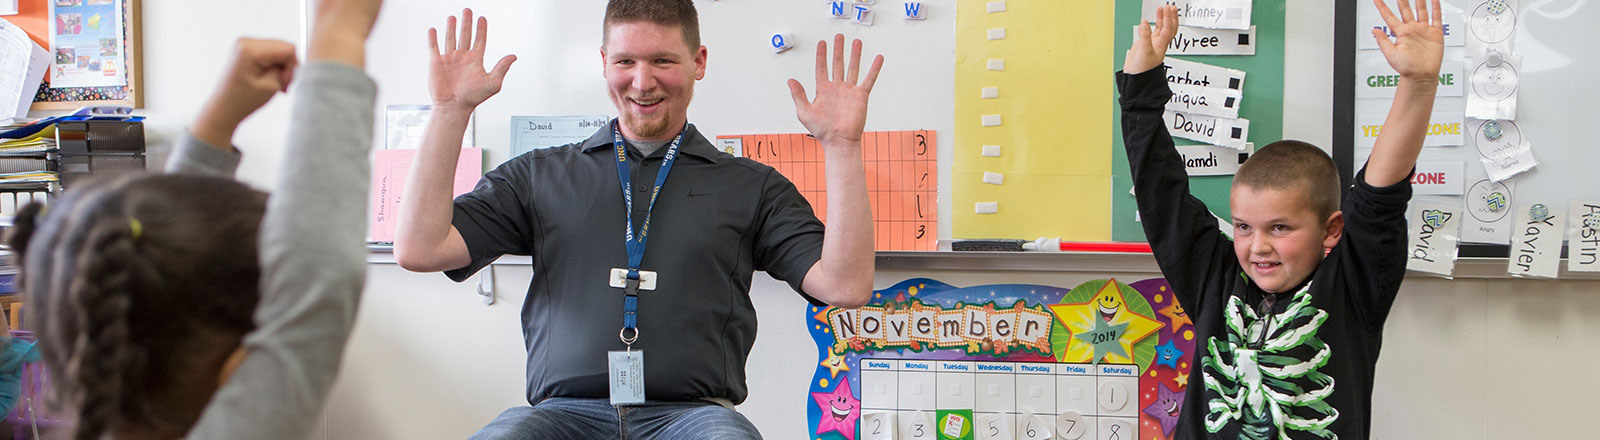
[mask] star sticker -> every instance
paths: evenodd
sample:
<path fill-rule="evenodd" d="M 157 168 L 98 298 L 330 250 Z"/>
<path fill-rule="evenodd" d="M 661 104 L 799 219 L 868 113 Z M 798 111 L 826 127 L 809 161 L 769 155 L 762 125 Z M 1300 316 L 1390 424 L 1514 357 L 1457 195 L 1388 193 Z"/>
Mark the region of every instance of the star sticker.
<path fill-rule="evenodd" d="M 1074 338 L 1092 345 L 1093 354 L 1092 361 L 1097 364 L 1105 355 L 1112 354 L 1128 357 L 1128 353 L 1119 342 L 1125 332 L 1129 324 L 1111 324 L 1102 320 L 1094 320 L 1095 325 L 1093 329 L 1087 332 L 1073 334 Z"/>
<path fill-rule="evenodd" d="M 829 349 L 828 353 L 828 357 L 821 362 L 820 365 L 827 368 L 831 371 L 831 377 L 836 378 L 840 371 L 848 371 L 850 370 L 849 366 L 844 358 L 837 355 L 835 351 Z"/>
<path fill-rule="evenodd" d="M 825 323 L 829 323 L 828 312 L 834 307 L 830 306 L 821 309 L 818 313 L 813 316 L 815 320 Z"/>
<path fill-rule="evenodd" d="M 1193 326 L 1193 322 L 1186 312 L 1182 310 L 1177 301 L 1175 299 L 1170 305 L 1160 310 L 1159 313 L 1168 318 L 1172 330 L 1175 332 L 1180 329 L 1185 325 Z"/>
<path fill-rule="evenodd" d="M 1168 340 L 1163 344 L 1156 346 L 1156 359 L 1155 363 L 1158 365 L 1166 365 L 1177 370 L 1177 361 L 1183 354 L 1181 350 L 1177 348 L 1172 340 Z"/>
<path fill-rule="evenodd" d="M 1158 395 L 1154 402 L 1143 409 L 1143 413 L 1155 418 L 1160 422 L 1164 435 L 1173 435 L 1177 419 L 1181 409 L 1184 393 L 1172 391 L 1164 384 L 1159 384 L 1158 389 Z"/>
<path fill-rule="evenodd" d="M 860 415 L 859 406 L 859 399 L 853 397 L 848 380 L 841 380 L 832 392 L 813 392 L 811 395 L 822 412 L 816 433 L 818 436 L 829 431 L 837 432 L 848 440 L 855 440 L 857 421 Z"/>
<path fill-rule="evenodd" d="M 1189 379 L 1189 376 L 1187 372 L 1179 372 L 1175 378 L 1174 376 L 1174 382 L 1178 384 L 1182 388 L 1187 388 L 1187 383 Z"/>
<path fill-rule="evenodd" d="M 1108 362 L 1120 364 L 1134 363 L 1131 357 L 1133 344 L 1153 334 L 1162 327 L 1161 322 L 1128 309 L 1124 294 L 1115 279 L 1107 281 L 1089 301 L 1082 303 L 1056 304 L 1049 305 L 1049 310 L 1061 325 L 1075 336 L 1069 339 L 1058 361 L 1072 363 L 1098 361 L 1104 356 Z M 1107 353 L 1090 340 L 1076 336 L 1093 330 L 1100 323 L 1122 326 L 1126 330 L 1117 332 L 1118 339 L 1111 341 L 1118 345 L 1118 350 Z"/>

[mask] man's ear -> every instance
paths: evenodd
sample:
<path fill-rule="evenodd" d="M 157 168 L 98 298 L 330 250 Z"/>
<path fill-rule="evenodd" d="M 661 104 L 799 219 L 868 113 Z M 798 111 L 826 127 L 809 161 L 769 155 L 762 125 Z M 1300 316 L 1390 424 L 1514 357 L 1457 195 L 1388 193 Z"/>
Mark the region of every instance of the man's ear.
<path fill-rule="evenodd" d="M 1342 216 L 1342 211 L 1336 211 L 1330 215 L 1326 221 L 1324 230 L 1325 234 L 1323 245 L 1324 249 L 1329 249 L 1337 245 L 1342 235 L 1344 223 Z"/>
<path fill-rule="evenodd" d="M 696 50 L 694 61 L 696 65 L 696 71 L 695 80 L 702 80 L 704 77 L 706 72 L 708 53 L 706 46 L 702 45 Z"/>

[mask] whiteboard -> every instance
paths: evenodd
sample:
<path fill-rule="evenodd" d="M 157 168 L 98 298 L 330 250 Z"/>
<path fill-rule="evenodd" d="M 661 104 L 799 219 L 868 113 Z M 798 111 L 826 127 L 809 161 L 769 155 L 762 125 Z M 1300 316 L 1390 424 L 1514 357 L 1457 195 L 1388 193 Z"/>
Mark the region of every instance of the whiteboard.
<path fill-rule="evenodd" d="M 806 132 L 796 118 L 786 81 L 795 77 L 814 93 L 814 42 L 841 33 L 864 41 L 866 55 L 883 54 L 887 58 L 870 100 L 866 131 L 931 129 L 939 132 L 939 238 L 949 238 L 949 138 L 953 126 L 954 0 L 924 1 L 925 21 L 904 20 L 902 1 L 880 1 L 871 7 L 877 15 L 870 27 L 829 16 L 826 2 L 810 0 L 697 0 L 702 40 L 708 51 L 707 76 L 696 85 L 696 96 L 689 109 L 689 118 L 708 138 L 723 135 Z M 378 83 L 378 108 L 388 105 L 428 104 L 426 35 L 429 27 L 443 28 L 447 17 L 470 5 L 476 15 L 490 18 L 486 62 L 491 67 L 504 54 L 518 55 L 501 92 L 476 109 L 476 146 L 485 148 L 489 167 L 508 160 L 511 116 L 616 115 L 605 89 L 600 52 L 605 1 L 504 0 L 444 2 L 429 0 L 387 0 L 368 45 L 367 69 Z M 774 54 L 768 43 L 774 33 L 791 33 L 799 43 L 786 53 Z M 377 124 L 375 141 L 382 142 L 381 124 Z"/>
<path fill-rule="evenodd" d="M 1513 209 L 1541 202 L 1553 208 L 1565 209 L 1571 199 L 1600 200 L 1600 147 L 1591 131 L 1598 127 L 1595 116 L 1600 108 L 1600 88 L 1592 86 L 1593 77 L 1600 69 L 1600 57 L 1594 57 L 1593 41 L 1600 41 L 1600 3 L 1588 0 L 1520 0 L 1515 38 L 1516 54 L 1523 58 L 1515 122 L 1530 140 L 1538 166 L 1507 181 L 1514 182 Z M 1465 182 L 1468 186 L 1488 176 L 1471 144 L 1458 147 L 1425 147 L 1418 161 L 1461 161 L 1465 163 Z M 1357 122 L 1363 113 L 1386 113 L 1388 101 L 1357 99 L 1354 106 Z M 1436 99 L 1435 112 L 1464 111 L 1466 98 L 1442 98 Z M 1360 20 L 1346 33 L 1357 45 L 1373 38 Z M 1446 47 L 1444 63 L 1465 63 L 1465 50 L 1460 47 Z M 1476 0 L 1444 0 L 1445 11 L 1458 11 L 1480 2 Z M 1371 4 L 1363 1 L 1351 1 L 1357 13 L 1364 16 L 1377 14 Z M 1357 146 L 1353 155 L 1358 169 L 1368 152 Z M 1358 64 L 1363 57 L 1377 52 L 1358 49 Z M 1454 196 L 1443 200 L 1462 201 L 1462 197 Z M 1349 130 L 1360 131 L 1358 122 Z M 1362 81 L 1358 76 L 1349 81 Z"/>

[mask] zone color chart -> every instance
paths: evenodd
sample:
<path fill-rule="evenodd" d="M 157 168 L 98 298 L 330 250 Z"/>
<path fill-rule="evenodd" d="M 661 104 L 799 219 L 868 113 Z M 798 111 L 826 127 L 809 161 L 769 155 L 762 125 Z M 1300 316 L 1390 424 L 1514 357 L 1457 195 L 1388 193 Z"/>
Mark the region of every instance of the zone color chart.
<path fill-rule="evenodd" d="M 866 174 L 866 184 L 874 223 L 875 251 L 937 251 L 937 168 L 936 134 L 933 130 L 865 132 L 862 141 L 862 159 Z M 823 149 L 814 137 L 804 134 L 749 135 L 718 136 L 718 146 L 731 154 L 740 155 L 773 167 L 792 182 L 811 205 L 817 217 L 825 222 L 827 218 L 826 174 Z"/>
<path fill-rule="evenodd" d="M 931 432 L 940 432 L 951 419 L 944 414 L 964 414 L 971 423 L 968 438 L 1033 438 L 1043 433 L 1054 433 L 1054 438 L 1093 440 L 1133 440 L 1138 438 L 1138 400 L 1134 393 L 1139 389 L 1137 365 L 1014 362 L 934 361 L 868 358 L 861 361 L 862 407 L 861 430 L 864 437 L 875 428 L 869 425 L 888 418 L 880 415 L 893 412 L 896 423 L 892 439 L 917 439 L 918 423 L 932 422 Z"/>

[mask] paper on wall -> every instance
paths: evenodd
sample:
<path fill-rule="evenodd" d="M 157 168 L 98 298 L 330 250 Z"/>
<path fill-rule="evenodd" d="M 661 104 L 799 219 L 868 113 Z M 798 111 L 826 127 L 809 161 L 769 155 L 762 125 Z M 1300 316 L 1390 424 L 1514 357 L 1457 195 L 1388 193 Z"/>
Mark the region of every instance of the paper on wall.
<path fill-rule="evenodd" d="M 431 119 L 431 105 L 386 105 L 385 110 L 385 149 L 415 149 L 420 148 L 426 127 Z M 468 124 L 463 137 L 461 148 L 473 148 L 475 143 L 474 126 L 475 117 L 469 116 Z"/>
<path fill-rule="evenodd" d="M 1183 25 L 1219 29 L 1247 30 L 1250 26 L 1253 0 L 1144 0 L 1141 16 L 1152 23 L 1156 22 L 1155 8 L 1169 4 L 1175 5 L 1178 9 L 1179 23 Z"/>
<path fill-rule="evenodd" d="M 1407 270 L 1436 274 L 1448 278 L 1452 276 L 1458 252 L 1459 235 L 1463 217 L 1460 204 L 1440 199 L 1418 199 L 1412 203 L 1407 215 L 1409 245 L 1407 253 Z"/>
<path fill-rule="evenodd" d="M 1224 118 L 1181 112 L 1163 111 L 1163 119 L 1169 132 L 1172 136 L 1231 148 L 1235 150 L 1245 150 L 1249 130 L 1249 120 Z"/>
<path fill-rule="evenodd" d="M 1512 276 L 1546 278 L 1554 278 L 1558 276 L 1563 234 L 1565 229 L 1566 213 L 1562 209 L 1550 207 L 1544 204 L 1536 203 L 1528 205 L 1519 205 L 1514 214 L 1516 219 L 1515 235 L 1508 258 L 1508 271 Z"/>
<path fill-rule="evenodd" d="M 1496 244 L 1508 244 L 1512 227 L 1511 209 L 1515 186 L 1515 181 L 1496 182 L 1485 179 L 1471 184 L 1465 196 L 1465 210 L 1467 215 L 1463 220 L 1461 238 L 1466 242 Z"/>
<path fill-rule="evenodd" d="M 558 146 L 584 141 L 591 137 L 595 132 L 609 123 L 610 117 L 602 115 L 591 115 L 589 116 L 512 116 L 510 122 L 511 157 L 516 157 L 533 150 Z"/>
<path fill-rule="evenodd" d="M 23 29 L 4 19 L 0 19 L 0 118 L 25 118 L 50 62 L 49 52 L 32 40 Z"/>
<path fill-rule="evenodd" d="M 1522 61 L 1521 57 L 1501 52 L 1488 52 L 1469 55 L 1469 64 L 1471 71 L 1466 73 L 1470 84 L 1465 114 L 1469 117 L 1484 119 L 1515 119 Z"/>
<path fill-rule="evenodd" d="M 1436 147 L 1459 146 L 1464 144 L 1465 118 L 1460 111 L 1442 111 L 1433 113 L 1430 117 L 1429 124 L 1425 132 L 1423 147 Z M 1380 134 L 1388 116 L 1386 112 L 1363 112 L 1358 115 L 1356 138 L 1356 148 L 1372 148 Z"/>
<path fill-rule="evenodd" d="M 1532 146 L 1526 135 L 1514 121 L 1504 120 L 1484 120 L 1468 119 L 1468 128 L 1467 143 L 1475 149 L 1490 178 L 1495 181 L 1499 182 L 1531 169 L 1538 164 L 1531 152 Z"/>
<path fill-rule="evenodd" d="M 1600 272 L 1600 200 L 1589 200 L 1587 201 L 1572 201 L 1569 206 L 1569 212 L 1567 237 L 1568 257 L 1568 272 Z"/>
<path fill-rule="evenodd" d="M 1168 84 L 1173 93 L 1165 107 L 1166 110 L 1191 113 L 1226 118 L 1238 118 L 1238 113 L 1243 100 L 1241 90 L 1180 84 Z"/>

